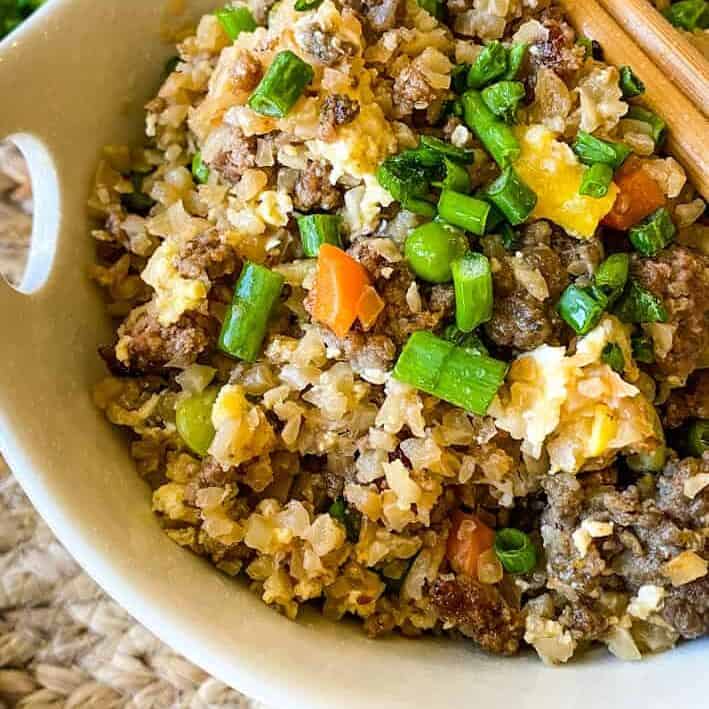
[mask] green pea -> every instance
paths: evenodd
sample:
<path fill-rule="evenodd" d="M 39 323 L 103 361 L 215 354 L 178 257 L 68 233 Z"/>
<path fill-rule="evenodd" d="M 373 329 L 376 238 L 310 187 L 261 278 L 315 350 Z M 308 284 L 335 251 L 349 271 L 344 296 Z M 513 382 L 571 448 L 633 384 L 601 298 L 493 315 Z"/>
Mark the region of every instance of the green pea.
<path fill-rule="evenodd" d="M 411 268 L 418 277 L 428 282 L 435 283 L 445 283 L 452 281 L 451 263 L 465 254 L 469 247 L 467 238 L 463 233 L 452 227 L 436 222 L 430 222 L 418 227 L 409 233 L 405 246 L 405 254 Z"/>
<path fill-rule="evenodd" d="M 212 408 L 219 392 L 219 387 L 209 387 L 202 392 L 181 400 L 178 404 L 176 410 L 176 424 L 178 432 L 185 444 L 194 452 L 205 457 L 215 435 L 215 431 L 211 419 Z"/>

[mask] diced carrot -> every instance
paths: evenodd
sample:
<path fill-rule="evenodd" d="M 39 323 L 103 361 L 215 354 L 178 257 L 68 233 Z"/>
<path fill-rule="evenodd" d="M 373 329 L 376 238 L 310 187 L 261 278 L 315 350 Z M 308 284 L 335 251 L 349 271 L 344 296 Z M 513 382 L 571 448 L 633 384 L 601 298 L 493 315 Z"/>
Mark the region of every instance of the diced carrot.
<path fill-rule="evenodd" d="M 370 284 L 368 273 L 361 264 L 349 256 L 341 249 L 329 244 L 323 244 L 319 250 L 313 314 L 314 319 L 326 325 L 339 337 L 344 337 L 352 326 L 358 315 L 358 307 L 364 291 Z"/>
<path fill-rule="evenodd" d="M 665 196 L 658 183 L 643 169 L 641 160 L 631 158 L 626 163 L 615 175 L 614 180 L 619 190 L 614 206 L 610 213 L 603 219 L 602 223 L 615 229 L 624 231 L 630 228 L 661 207 L 667 202 Z"/>
<path fill-rule="evenodd" d="M 365 331 L 369 330 L 375 323 L 379 315 L 386 305 L 373 286 L 367 286 L 364 290 L 358 304 L 357 310 L 359 319 Z"/>
<path fill-rule="evenodd" d="M 482 522 L 477 516 L 457 510 L 452 515 L 452 525 L 447 542 L 447 558 L 452 568 L 456 573 L 460 573 L 475 577 L 477 576 L 478 560 L 481 554 L 494 546 L 495 534 L 493 530 Z"/>

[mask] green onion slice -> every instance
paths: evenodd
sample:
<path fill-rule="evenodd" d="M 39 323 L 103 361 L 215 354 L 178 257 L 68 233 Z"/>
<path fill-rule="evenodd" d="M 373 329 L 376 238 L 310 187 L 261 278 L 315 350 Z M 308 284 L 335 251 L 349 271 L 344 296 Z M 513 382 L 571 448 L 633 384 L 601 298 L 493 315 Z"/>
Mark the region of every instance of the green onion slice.
<path fill-rule="evenodd" d="M 507 72 L 508 66 L 508 62 L 507 49 L 497 40 L 491 42 L 482 50 L 468 74 L 467 79 L 467 87 L 473 89 L 480 89 L 496 79 L 500 78 Z"/>
<path fill-rule="evenodd" d="M 672 4 L 663 11 L 664 15 L 672 25 L 690 32 L 700 29 L 705 29 L 709 28 L 709 4 L 704 0 L 683 0 Z"/>
<path fill-rule="evenodd" d="M 230 356 L 247 361 L 252 362 L 258 358 L 266 332 L 270 315 L 279 298 L 284 281 L 283 276 L 257 264 L 246 262 L 237 283 L 232 303 L 227 312 L 222 328 L 219 340 L 219 349 Z"/>
<path fill-rule="evenodd" d="M 650 337 L 643 335 L 639 335 L 631 338 L 631 342 L 634 359 L 638 362 L 646 364 L 653 364 L 655 361 L 654 345 L 653 341 Z"/>
<path fill-rule="evenodd" d="M 603 163 L 597 163 L 587 168 L 583 175 L 581 184 L 579 190 L 579 194 L 596 198 L 602 198 L 606 196 L 609 190 L 613 178 L 614 172 L 612 167 Z"/>
<path fill-rule="evenodd" d="M 608 343 L 602 351 L 601 361 L 611 367 L 617 373 L 622 374 L 625 367 L 625 359 L 622 350 L 618 344 L 614 343 Z"/>
<path fill-rule="evenodd" d="M 639 323 L 668 322 L 668 315 L 663 303 L 652 293 L 642 287 L 636 282 L 631 279 L 622 298 L 615 307 L 614 314 L 624 323 Z"/>
<path fill-rule="evenodd" d="M 427 331 L 419 331 L 412 334 L 403 349 L 394 369 L 393 378 L 479 415 L 484 415 L 505 378 L 508 368 L 507 363 L 482 355 L 478 355 L 444 340 Z"/>
<path fill-rule="evenodd" d="M 302 12 L 312 10 L 318 7 L 322 4 L 323 0 L 296 0 L 294 7 L 295 11 Z"/>
<path fill-rule="evenodd" d="M 489 260 L 482 254 L 468 251 L 463 257 L 452 262 L 451 267 L 455 291 L 456 315 L 456 325 L 462 332 L 469 333 L 480 325 L 490 320 L 492 316 L 493 306 L 493 285 L 492 274 Z"/>
<path fill-rule="evenodd" d="M 474 354 L 483 355 L 489 355 L 489 351 L 483 341 L 476 333 L 472 332 L 467 333 L 462 331 L 454 324 L 449 324 L 443 332 L 443 338 L 448 341 Z"/>
<path fill-rule="evenodd" d="M 645 91 L 645 87 L 643 83 L 634 73 L 631 67 L 627 66 L 622 66 L 620 69 L 620 79 L 619 84 L 625 99 L 633 98 L 642 95 Z"/>
<path fill-rule="evenodd" d="M 515 122 L 519 105 L 526 95 L 526 90 L 522 82 L 505 80 L 491 85 L 482 90 L 481 94 L 484 101 L 487 106 L 494 114 L 508 123 L 513 123 Z"/>
<path fill-rule="evenodd" d="M 512 528 L 504 528 L 496 532 L 494 546 L 495 553 L 506 571 L 513 574 L 521 574 L 531 572 L 536 565 L 537 559 L 536 550 L 529 536 L 520 530 Z"/>
<path fill-rule="evenodd" d="M 299 217 L 297 221 L 304 253 L 307 257 L 316 258 L 322 245 L 326 243 L 342 248 L 341 231 L 342 217 L 330 214 L 314 214 Z"/>
<path fill-rule="evenodd" d="M 201 152 L 198 151 L 194 156 L 191 166 L 192 173 L 198 184 L 205 184 L 209 181 L 210 170 L 208 166 L 204 163 Z"/>
<path fill-rule="evenodd" d="M 637 251 L 646 256 L 653 256 L 659 251 L 669 245 L 676 233 L 676 229 L 669 212 L 665 207 L 662 207 L 641 222 L 630 229 L 628 235 L 631 242 Z"/>
<path fill-rule="evenodd" d="M 581 162 L 587 165 L 593 165 L 597 163 L 601 163 L 609 165 L 614 168 L 619 168 L 632 152 L 631 148 L 622 143 L 601 140 L 590 134 L 580 130 L 573 145 L 573 150 L 579 158 Z"/>
<path fill-rule="evenodd" d="M 288 114 L 313 78 L 314 74 L 312 67 L 288 49 L 277 54 L 265 75 L 249 99 L 248 104 L 256 112 L 270 117 L 283 118 Z"/>
<path fill-rule="evenodd" d="M 526 56 L 529 45 L 526 43 L 516 43 L 509 49 L 508 56 L 508 67 L 507 71 L 503 77 L 505 80 L 512 81 L 517 79 Z"/>
<path fill-rule="evenodd" d="M 558 305 L 558 311 L 563 320 L 579 335 L 585 335 L 597 325 L 603 314 L 606 303 L 601 301 L 588 289 L 584 289 L 572 284 L 563 292 Z"/>
<path fill-rule="evenodd" d="M 651 134 L 656 145 L 659 146 L 663 143 L 666 135 L 666 122 L 656 114 L 640 106 L 632 105 L 625 116 L 625 118 L 636 120 L 649 124 L 651 128 Z"/>
<path fill-rule="evenodd" d="M 450 143 L 429 135 L 421 135 L 420 142 L 421 146 L 456 161 L 468 164 L 474 163 L 474 151 L 469 149 L 460 148 Z"/>
<path fill-rule="evenodd" d="M 516 226 L 526 221 L 534 209 L 537 203 L 537 194 L 524 183 L 513 168 L 510 166 L 504 169 L 500 177 L 487 187 L 485 194 L 498 208 L 512 225 Z"/>
<path fill-rule="evenodd" d="M 502 169 L 513 162 L 520 156 L 521 150 L 520 144 L 511 128 L 495 116 L 485 103 L 480 92 L 473 90 L 468 90 L 462 97 L 464 116 L 465 123 L 476 133 L 487 150 Z"/>
<path fill-rule="evenodd" d="M 488 203 L 470 196 L 450 190 L 442 190 L 438 204 L 438 213 L 447 222 L 480 236 L 485 234 L 487 221 L 491 208 Z"/>
<path fill-rule="evenodd" d="M 228 6 L 214 12 L 220 24 L 232 41 L 236 39 L 241 32 L 253 32 L 258 26 L 253 16 L 248 8 L 244 6 L 233 7 Z"/>
<path fill-rule="evenodd" d="M 629 272 L 630 256 L 626 253 L 617 253 L 609 256 L 599 266 L 595 274 L 595 284 L 602 289 L 610 292 L 623 289 L 627 281 Z"/>

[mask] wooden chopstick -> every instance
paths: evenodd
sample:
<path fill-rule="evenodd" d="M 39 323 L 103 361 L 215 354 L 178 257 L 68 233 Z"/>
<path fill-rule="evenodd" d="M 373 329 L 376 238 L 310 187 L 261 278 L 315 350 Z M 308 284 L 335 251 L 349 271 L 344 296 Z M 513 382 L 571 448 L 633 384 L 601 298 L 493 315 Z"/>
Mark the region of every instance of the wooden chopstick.
<path fill-rule="evenodd" d="M 648 57 L 633 40 L 599 4 L 596 0 L 559 0 L 576 31 L 602 44 L 607 61 L 617 66 L 630 65 L 647 88 L 642 100 L 667 122 L 668 130 L 668 150 L 679 159 L 696 187 L 705 199 L 709 199 L 709 122 L 703 114 L 675 84 L 674 76 L 670 74 L 666 76 Z"/>
<path fill-rule="evenodd" d="M 631 35 L 652 61 L 659 66 L 705 115 L 709 117 L 709 62 L 698 49 L 686 37 L 683 33 L 675 29 L 655 8 L 648 0 L 600 0 L 600 4 L 609 12 L 627 33 Z"/>

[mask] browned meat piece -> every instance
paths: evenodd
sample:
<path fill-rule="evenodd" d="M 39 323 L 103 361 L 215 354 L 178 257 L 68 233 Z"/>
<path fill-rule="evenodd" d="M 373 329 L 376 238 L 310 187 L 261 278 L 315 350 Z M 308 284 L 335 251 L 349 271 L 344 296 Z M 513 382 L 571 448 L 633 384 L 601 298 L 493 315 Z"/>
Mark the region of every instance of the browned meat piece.
<path fill-rule="evenodd" d="M 657 501 L 658 508 L 670 517 L 678 524 L 688 528 L 695 528 L 699 529 L 709 527 L 709 487 L 705 488 L 692 499 L 688 498 L 684 491 L 685 482 L 695 476 L 701 474 L 705 475 L 709 474 L 709 452 L 702 459 L 696 458 L 674 459 L 669 461 L 662 474 L 658 476 L 657 483 L 658 492 Z"/>
<path fill-rule="evenodd" d="M 211 230 L 199 235 L 183 245 L 176 260 L 176 266 L 181 276 L 192 279 L 202 278 L 206 275 L 211 281 L 221 277 L 235 272 L 238 265 L 238 259 L 233 248 L 221 240 L 216 230 Z"/>
<path fill-rule="evenodd" d="M 673 391 L 665 405 L 663 421 L 667 428 L 677 428 L 690 418 L 709 418 L 709 369 L 696 371 L 690 378 L 685 388 Z"/>
<path fill-rule="evenodd" d="M 296 209 L 306 212 L 315 209 L 329 211 L 338 207 L 342 201 L 342 193 L 337 187 L 331 184 L 329 179 L 330 168 L 320 162 L 310 161 L 305 169 L 301 171 L 295 183 L 293 199 Z"/>
<path fill-rule="evenodd" d="M 238 129 L 232 129 L 224 133 L 224 144 L 214 158 L 208 161 L 208 166 L 218 171 L 228 182 L 236 183 L 247 169 L 255 167 L 255 161 L 257 142 L 256 136 L 247 137 Z"/>
<path fill-rule="evenodd" d="M 388 336 L 399 346 L 404 345 L 411 333 L 420 330 L 435 330 L 445 320 L 452 317 L 454 309 L 454 294 L 451 286 L 435 286 L 429 288 L 419 284 L 419 294 L 421 298 L 421 310 L 417 313 L 412 312 L 406 300 L 406 294 L 416 278 L 405 262 L 389 263 L 372 245 L 366 237 L 354 243 L 349 251 L 350 255 L 362 263 L 372 276 L 376 288 L 385 303 L 385 307 L 375 326 L 375 332 Z"/>
<path fill-rule="evenodd" d="M 168 367 L 184 367 L 194 363 L 201 354 L 214 344 L 218 323 L 213 319 L 196 312 L 185 313 L 178 322 L 168 326 L 161 325 L 155 316 L 144 310 L 136 316 L 130 315 L 118 331 L 126 345 L 127 361 L 119 357 L 123 366 L 132 373 L 158 373 Z"/>
<path fill-rule="evenodd" d="M 565 21 L 549 16 L 543 23 L 548 32 L 548 36 L 546 40 L 531 45 L 529 52 L 531 62 L 534 67 L 546 67 L 555 71 L 563 80 L 572 80 L 584 64 L 585 49 L 575 43 L 575 32 Z"/>
<path fill-rule="evenodd" d="M 709 604 L 706 597 L 709 579 L 704 577 L 675 589 L 661 570 L 664 565 L 684 551 L 690 550 L 706 558 L 708 553 L 706 532 L 709 493 L 701 492 L 693 501 L 683 494 L 684 481 L 690 476 L 706 471 L 709 461 L 671 460 L 658 480 L 656 497 L 644 498 L 634 485 L 620 491 L 611 486 L 597 483 L 597 478 L 577 479 L 569 475 L 550 476 L 542 483 L 548 498 L 548 506 L 542 517 L 541 529 L 547 561 L 548 587 L 560 593 L 574 608 L 563 612 L 570 618 L 577 614 L 579 605 L 593 606 L 602 589 L 623 590 L 633 595 L 643 585 L 661 585 L 667 594 L 662 616 L 683 637 L 692 638 L 709 632 Z M 593 541 L 584 557 L 576 547 L 571 536 L 586 518 L 614 523 L 613 535 Z M 590 627 L 591 637 L 596 636 L 593 622 Z"/>
<path fill-rule="evenodd" d="M 428 83 L 423 73 L 412 64 L 403 69 L 395 79 L 392 94 L 392 102 L 395 114 L 399 118 L 410 116 L 415 109 L 421 110 L 428 108 L 431 103 L 441 96 L 440 92 L 431 87 Z"/>
<path fill-rule="evenodd" d="M 206 487 L 211 486 L 221 487 L 236 480 L 237 474 L 237 468 L 232 467 L 225 471 L 212 455 L 207 455 L 202 461 L 199 477 L 199 483 Z"/>
<path fill-rule="evenodd" d="M 580 239 L 567 235 L 561 228 L 553 227 L 550 246 L 558 255 L 563 266 L 570 275 L 575 277 L 593 275 L 602 261 L 604 256 L 603 244 L 599 238 L 595 237 L 588 239 Z"/>
<path fill-rule="evenodd" d="M 336 130 L 339 126 L 349 124 L 358 116 L 360 109 L 359 102 L 345 95 L 339 94 L 334 94 L 326 97 L 321 109 L 319 132 L 320 137 L 324 140 L 334 140 L 336 136 Z"/>
<path fill-rule="evenodd" d="M 232 84 L 235 90 L 240 91 L 250 91 L 258 85 L 262 75 L 262 66 L 256 57 L 250 52 L 246 50 L 240 50 L 238 55 L 231 69 Z"/>
<path fill-rule="evenodd" d="M 695 369 L 700 359 L 709 346 L 709 257 L 694 250 L 676 244 L 652 257 L 635 257 L 631 265 L 631 274 L 641 286 L 649 290 L 663 302 L 669 317 L 669 324 L 676 326 L 670 351 L 662 357 L 658 357 L 653 369 L 653 373 L 675 385 L 681 386 Z"/>
<path fill-rule="evenodd" d="M 431 589 L 431 597 L 433 605 L 442 620 L 479 644 L 482 649 L 495 654 L 511 655 L 517 652 L 524 632 L 524 619 L 522 613 L 507 602 L 500 592 L 497 586 L 482 584 L 467 576 L 460 575 L 453 579 L 442 577 L 438 578 Z"/>
<path fill-rule="evenodd" d="M 555 344 L 559 342 L 563 323 L 554 309 L 559 296 L 568 283 L 568 277 L 558 254 L 545 244 L 524 245 L 520 250 L 521 264 L 525 269 L 538 270 L 546 281 L 549 296 L 542 301 L 530 292 L 515 274 L 512 257 L 504 256 L 497 260 L 500 266 L 493 274 L 494 292 L 494 302 L 493 317 L 485 326 L 487 334 L 497 345 L 524 351 L 531 350 L 545 343 Z"/>
<path fill-rule="evenodd" d="M 559 617 L 559 621 L 564 627 L 568 628 L 576 640 L 597 640 L 605 633 L 608 627 L 607 611 L 595 603 L 580 601 L 574 604 L 566 606 Z"/>
<path fill-rule="evenodd" d="M 336 34 L 323 30 L 318 24 L 313 23 L 300 27 L 296 31 L 296 41 L 300 47 L 312 57 L 327 66 L 332 66 L 345 57 L 355 53 L 355 47 L 345 41 Z"/>

